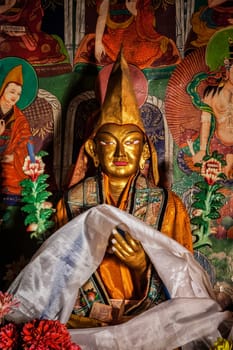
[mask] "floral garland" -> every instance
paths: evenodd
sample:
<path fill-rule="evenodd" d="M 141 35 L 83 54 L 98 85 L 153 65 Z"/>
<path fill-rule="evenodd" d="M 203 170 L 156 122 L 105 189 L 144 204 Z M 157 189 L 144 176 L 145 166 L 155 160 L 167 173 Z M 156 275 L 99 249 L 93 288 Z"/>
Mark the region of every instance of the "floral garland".
<path fill-rule="evenodd" d="M 35 319 L 29 322 L 21 324 L 16 324 L 12 322 L 6 322 L 5 317 L 13 311 L 13 309 L 19 306 L 19 302 L 14 299 L 12 295 L 8 293 L 4 293 L 0 291 L 0 349 L 3 350 L 81 350 L 80 346 L 71 342 L 71 337 L 65 325 L 56 320 L 41 320 Z"/>

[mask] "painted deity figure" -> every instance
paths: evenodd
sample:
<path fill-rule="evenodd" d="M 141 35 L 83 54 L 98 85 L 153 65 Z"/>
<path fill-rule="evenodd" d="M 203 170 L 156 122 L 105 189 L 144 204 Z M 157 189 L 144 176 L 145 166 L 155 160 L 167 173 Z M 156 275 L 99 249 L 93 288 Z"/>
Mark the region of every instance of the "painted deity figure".
<path fill-rule="evenodd" d="M 233 50 L 232 25 L 229 28 L 221 30 L 214 34 L 207 47 L 205 58 L 209 62 L 210 70 L 207 74 L 196 74 L 193 78 L 192 82 L 188 85 L 188 90 L 192 95 L 194 105 L 201 110 L 200 122 L 200 129 L 199 138 L 194 141 L 188 141 L 189 146 L 192 157 L 193 165 L 202 162 L 204 156 L 209 155 L 216 151 L 223 156 L 226 163 L 223 168 L 226 177 L 231 180 L 233 176 L 233 124 L 232 106 L 233 80 Z M 198 86 L 205 78 L 206 83 L 202 98 L 198 93 Z M 214 53 L 220 43 L 220 41 L 222 46 L 215 57 Z"/>
<path fill-rule="evenodd" d="M 20 181 L 27 177 L 22 170 L 24 161 L 28 153 L 27 148 L 27 143 L 32 142 L 32 136 L 29 124 L 22 111 L 16 106 L 21 96 L 23 84 L 23 80 L 22 65 L 18 65 L 11 70 L 7 75 L 1 87 L 0 94 L 0 113 L 1 117 L 0 122 L 0 142 L 1 176 L 0 193 L 7 195 L 20 195 L 21 191 Z"/>
<path fill-rule="evenodd" d="M 69 327 L 73 340 L 87 349 L 130 349 L 136 345 L 138 349 L 152 349 L 155 343 L 162 350 L 173 349 L 211 334 L 214 338 L 219 334 L 217 328 L 220 323 L 231 316 L 229 312 L 224 312 L 215 300 L 207 275 L 193 257 L 189 219 L 185 208 L 178 196 L 157 186 L 158 174 L 156 152 L 145 132 L 129 76 L 129 69 L 123 55 L 114 65 L 110 76 L 105 99 L 93 129 L 84 146 L 83 152 L 93 160 L 94 165 L 98 170 L 96 176 L 85 178 L 70 188 L 59 204 L 57 216 L 62 225 L 68 214 L 71 220 L 64 225 L 47 240 L 8 289 L 20 302 L 20 306 L 11 313 L 10 318 L 17 322 L 23 322 L 32 318 L 58 319 Z M 78 159 L 86 165 L 85 156 Z M 147 161 L 150 167 L 144 172 Z M 160 228 L 162 233 L 155 229 Z"/>
<path fill-rule="evenodd" d="M 2 234 L 2 238 L 0 250 L 0 288 L 5 288 L 6 283 L 6 266 L 12 262 L 16 262 L 22 252 L 27 249 L 29 237 L 24 224 L 24 217 L 21 211 L 22 200 L 21 191 L 22 193 L 21 181 L 28 178 L 23 169 L 25 159 L 28 154 L 28 144 L 34 145 L 34 142 L 29 123 L 23 111 L 35 98 L 37 91 L 37 77 L 35 72 L 31 65 L 26 61 L 22 59 L 14 57 L 8 57 L 0 60 L 1 81 L 0 96 L 0 230 Z"/>
<path fill-rule="evenodd" d="M 198 11 L 193 14 L 191 22 L 192 26 L 193 35 L 190 36 L 191 41 L 186 43 L 186 47 L 187 51 L 193 49 L 207 45 L 209 40 L 213 35 L 217 31 L 226 27 L 233 24 L 233 1 L 225 0 L 208 0 L 207 4 L 200 7 Z"/>
<path fill-rule="evenodd" d="M 95 35 L 87 35 L 81 43 L 76 53 L 74 63 L 89 61 L 97 64 L 104 65 L 115 62 L 122 46 L 124 49 L 124 54 L 126 59 L 129 64 L 133 64 L 142 69 L 150 67 L 155 67 L 178 64 L 181 60 L 179 52 L 174 42 L 169 38 L 157 32 L 154 25 L 155 21 L 154 11 L 150 0 L 133 0 L 127 1 L 97 0 L 97 7 L 98 16 Z"/>
<path fill-rule="evenodd" d="M 233 77 L 233 27 L 229 26 L 228 28 L 220 30 L 213 35 L 208 44 L 206 49 L 203 48 L 187 56 L 182 67 L 174 74 L 176 81 L 178 74 L 183 74 L 183 70 L 186 64 L 190 65 L 191 70 L 188 78 L 190 79 L 187 84 L 187 77 L 183 77 L 183 82 L 186 86 L 185 94 L 189 94 L 189 100 L 183 99 L 182 104 L 187 102 L 186 109 L 190 101 L 195 108 L 192 113 L 192 122 L 187 123 L 187 115 L 181 111 L 178 117 L 180 99 L 175 101 L 171 98 L 176 107 L 173 114 L 171 104 L 167 98 L 169 124 L 172 126 L 172 121 L 171 117 L 174 113 L 181 122 L 177 125 L 180 135 L 177 141 L 181 147 L 178 157 L 179 167 L 186 172 L 191 171 L 199 171 L 200 165 L 207 159 L 205 158 L 214 154 L 218 154 L 222 160 L 220 172 L 224 173 L 227 180 L 231 181 L 233 168 L 232 109 Z M 172 87 L 172 82 L 170 87 L 176 95 L 176 87 Z M 200 60 L 200 64 L 196 64 L 194 59 Z M 183 127 L 184 132 L 180 133 Z M 177 133 L 174 128 L 173 133 Z"/>
<path fill-rule="evenodd" d="M 192 156 L 193 164 L 201 162 L 209 147 L 211 149 L 207 152 L 212 152 L 216 150 L 221 154 L 225 155 L 226 165 L 224 168 L 224 172 L 228 179 L 233 179 L 233 113 L 232 109 L 233 99 L 233 66 L 231 60 L 225 60 L 225 77 L 221 81 L 221 82 L 214 86 L 209 85 L 204 93 L 203 100 L 204 103 L 211 107 L 212 111 L 207 110 L 203 110 L 201 116 L 200 141 L 200 150 Z M 212 132 L 213 124 L 215 125 L 213 134 Z M 211 139 L 211 134 L 213 135 Z"/>
<path fill-rule="evenodd" d="M 165 103 L 166 116 L 170 130 L 178 147 L 176 161 L 174 165 L 176 170 L 173 189 L 182 195 L 187 207 L 190 213 L 194 239 L 193 245 L 196 252 L 201 252 L 211 263 L 214 274 L 213 282 L 221 287 L 225 284 L 232 289 L 232 227 L 233 223 L 232 206 L 232 172 L 233 168 L 232 157 L 233 153 L 232 124 L 232 47 L 233 27 L 229 26 L 216 32 L 210 40 L 207 46 L 194 51 L 187 56 L 173 74 L 167 89 L 167 99 Z"/>
<path fill-rule="evenodd" d="M 41 31 L 42 19 L 44 15 L 40 0 L 33 1 L 23 0 L 13 0 L 11 1 L 5 1 L 5 5 L 1 5 L 0 10 L 0 57 L 3 58 L 9 56 L 16 56 L 25 59 L 30 63 L 34 65 L 44 64 L 61 63 L 67 58 L 62 52 L 59 41 L 48 34 Z"/>

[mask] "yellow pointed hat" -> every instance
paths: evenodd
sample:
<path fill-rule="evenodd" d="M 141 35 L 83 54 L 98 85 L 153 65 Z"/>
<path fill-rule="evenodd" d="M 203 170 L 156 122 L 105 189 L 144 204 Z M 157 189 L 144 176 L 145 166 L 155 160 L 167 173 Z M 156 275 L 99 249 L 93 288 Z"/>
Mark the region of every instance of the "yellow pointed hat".
<path fill-rule="evenodd" d="M 120 125 L 131 124 L 138 126 L 145 134 L 145 129 L 142 121 L 136 97 L 131 80 L 130 75 L 129 68 L 121 50 L 117 60 L 113 66 L 109 79 L 107 87 L 106 95 L 102 106 L 100 116 L 95 128 L 95 132 L 102 126 L 106 124 L 112 123 Z"/>
<path fill-rule="evenodd" d="M 9 72 L 6 76 L 1 87 L 0 92 L 0 96 L 2 95 L 8 83 L 12 83 L 10 82 L 16 83 L 22 86 L 23 84 L 23 80 L 22 65 L 17 65 L 19 66 L 16 66 L 12 69 Z"/>
<path fill-rule="evenodd" d="M 142 119 L 136 97 L 131 80 L 129 68 L 127 63 L 121 50 L 117 60 L 113 66 L 112 70 L 109 77 L 106 94 L 101 110 L 99 118 L 94 130 L 93 135 L 96 135 L 97 131 L 105 124 L 113 123 L 119 125 L 131 124 L 136 126 L 145 134 L 150 149 L 151 159 L 151 165 L 149 169 L 149 172 L 155 183 L 158 184 L 159 179 L 158 164 L 157 153 L 153 144 L 146 135 L 146 131 Z"/>

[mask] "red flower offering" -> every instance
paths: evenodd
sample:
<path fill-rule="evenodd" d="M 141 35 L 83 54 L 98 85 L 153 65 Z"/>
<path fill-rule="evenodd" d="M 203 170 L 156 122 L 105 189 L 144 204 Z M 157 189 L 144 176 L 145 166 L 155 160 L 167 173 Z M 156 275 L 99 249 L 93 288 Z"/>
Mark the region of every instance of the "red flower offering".
<path fill-rule="evenodd" d="M 6 292 L 4 293 L 0 291 L 0 325 L 1 323 L 1 322 L 7 314 L 9 314 L 12 310 L 12 308 L 16 307 L 20 304 L 19 303 L 16 299 L 14 299 L 13 295 L 10 294 Z"/>
<path fill-rule="evenodd" d="M 22 343 L 22 348 L 26 350 L 81 350 L 79 346 L 75 344 L 71 343 L 71 338 L 69 333 L 65 325 L 60 323 L 58 320 L 33 320 L 33 321 L 26 323 L 23 328 L 21 333 Z"/>
<path fill-rule="evenodd" d="M 18 348 L 18 341 L 19 337 L 17 327 L 16 325 L 12 323 L 9 323 L 4 326 L 0 327 L 0 349 L 3 350 L 13 350 Z"/>

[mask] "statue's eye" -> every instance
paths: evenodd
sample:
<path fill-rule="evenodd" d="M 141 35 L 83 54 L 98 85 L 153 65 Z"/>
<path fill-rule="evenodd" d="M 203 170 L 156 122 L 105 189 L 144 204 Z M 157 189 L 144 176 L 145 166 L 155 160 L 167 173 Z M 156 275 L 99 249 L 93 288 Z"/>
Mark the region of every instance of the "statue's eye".
<path fill-rule="evenodd" d="M 140 140 L 136 139 L 137 140 L 128 140 L 124 143 L 127 145 L 130 145 L 139 144 Z"/>
<path fill-rule="evenodd" d="M 104 146 L 108 145 L 112 145 L 116 143 L 113 141 L 106 141 L 100 140 L 100 144 Z"/>

